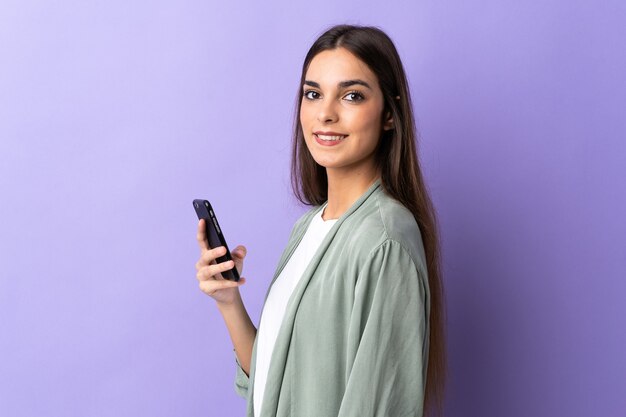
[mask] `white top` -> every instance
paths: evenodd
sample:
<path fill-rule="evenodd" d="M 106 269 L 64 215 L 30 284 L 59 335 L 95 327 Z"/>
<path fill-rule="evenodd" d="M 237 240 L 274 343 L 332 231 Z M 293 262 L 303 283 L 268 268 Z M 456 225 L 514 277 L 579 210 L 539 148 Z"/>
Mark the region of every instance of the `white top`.
<path fill-rule="evenodd" d="M 263 397 L 273 348 L 282 323 L 286 307 L 292 293 L 322 241 L 337 219 L 323 221 L 322 216 L 326 204 L 323 209 L 313 218 L 305 234 L 293 253 L 291 257 L 271 287 L 261 315 L 261 319 L 258 332 L 257 351 L 255 370 L 255 380 L 253 388 L 254 410 L 255 417 L 260 415 Z"/>

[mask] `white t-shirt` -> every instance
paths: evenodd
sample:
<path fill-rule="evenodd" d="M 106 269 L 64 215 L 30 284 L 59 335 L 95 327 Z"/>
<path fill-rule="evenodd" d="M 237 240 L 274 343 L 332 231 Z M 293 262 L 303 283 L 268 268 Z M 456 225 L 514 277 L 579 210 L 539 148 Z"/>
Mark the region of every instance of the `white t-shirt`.
<path fill-rule="evenodd" d="M 260 415 L 262 403 L 271 357 L 276 339 L 283 319 L 287 304 L 292 293 L 322 241 L 337 219 L 323 221 L 322 216 L 326 205 L 312 220 L 305 234 L 280 274 L 274 282 L 271 288 L 264 306 L 259 325 L 255 369 L 255 379 L 253 388 L 254 409 L 255 417 Z"/>

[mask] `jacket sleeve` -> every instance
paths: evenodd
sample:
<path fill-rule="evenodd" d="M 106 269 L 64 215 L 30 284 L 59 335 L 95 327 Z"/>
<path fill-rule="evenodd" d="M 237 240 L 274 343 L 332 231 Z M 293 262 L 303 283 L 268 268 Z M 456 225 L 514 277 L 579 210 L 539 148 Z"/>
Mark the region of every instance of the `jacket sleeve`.
<path fill-rule="evenodd" d="M 396 241 L 388 240 L 372 251 L 359 274 L 355 289 L 355 297 L 348 336 L 349 344 L 349 363 L 346 378 L 347 383 L 337 417 L 422 416 L 428 351 L 428 323 L 429 307 L 427 277 L 422 276 L 425 269 L 418 269 L 409 253 Z"/>
<path fill-rule="evenodd" d="M 236 374 L 234 383 L 236 394 L 243 398 L 247 398 L 249 383 L 249 378 L 242 368 L 240 362 L 238 361 L 234 348 L 233 350 L 235 358 L 236 368 Z"/>

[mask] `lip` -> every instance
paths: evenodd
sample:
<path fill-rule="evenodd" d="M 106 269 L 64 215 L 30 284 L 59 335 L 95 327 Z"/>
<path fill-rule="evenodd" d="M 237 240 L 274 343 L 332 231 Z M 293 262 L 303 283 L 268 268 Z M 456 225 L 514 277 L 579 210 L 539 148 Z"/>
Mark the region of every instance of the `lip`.
<path fill-rule="evenodd" d="M 313 133 L 316 135 L 336 136 L 347 136 L 349 135 L 341 133 L 330 131 L 314 131 Z"/>
<path fill-rule="evenodd" d="M 343 142 L 349 135 L 344 134 L 336 132 L 329 131 L 323 132 L 325 131 L 315 131 L 314 134 L 315 141 L 319 144 L 326 147 L 336 146 Z M 343 139 L 339 140 L 335 140 L 329 141 L 320 139 L 318 135 L 331 136 L 343 136 Z"/>

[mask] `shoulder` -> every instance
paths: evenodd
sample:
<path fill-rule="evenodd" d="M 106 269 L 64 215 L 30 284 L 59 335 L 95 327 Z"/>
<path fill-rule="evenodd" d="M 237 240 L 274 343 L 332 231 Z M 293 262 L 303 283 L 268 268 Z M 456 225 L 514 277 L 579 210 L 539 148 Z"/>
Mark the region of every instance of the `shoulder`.
<path fill-rule="evenodd" d="M 369 197 L 365 203 L 348 218 L 341 227 L 341 233 L 349 236 L 346 242 L 352 247 L 351 255 L 362 262 L 371 257 L 376 251 L 392 249 L 399 252 L 399 256 L 409 256 L 418 269 L 425 269 L 426 261 L 420 229 L 412 213 L 403 205 L 385 192 L 382 185 Z"/>

